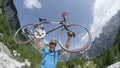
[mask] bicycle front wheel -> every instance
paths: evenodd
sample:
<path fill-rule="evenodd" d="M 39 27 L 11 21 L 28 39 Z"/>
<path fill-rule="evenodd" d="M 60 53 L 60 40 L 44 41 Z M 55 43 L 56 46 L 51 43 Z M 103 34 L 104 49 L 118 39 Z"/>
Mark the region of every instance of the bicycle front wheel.
<path fill-rule="evenodd" d="M 29 24 L 27 25 L 26 25 L 20 28 L 15 32 L 14 36 L 14 40 L 16 44 L 25 44 L 30 42 L 35 39 L 34 34 L 34 30 L 33 32 L 34 28 L 33 24 Z"/>
<path fill-rule="evenodd" d="M 60 47 L 69 52 L 74 52 L 72 53 L 80 52 L 84 52 L 90 48 L 91 46 L 91 34 L 87 27 L 83 26 L 85 25 L 77 24 L 72 24 L 68 25 L 69 29 L 73 32 L 75 33 L 75 37 L 72 37 L 71 42 L 69 43 L 71 43 L 69 48 L 67 48 L 65 47 L 67 40 L 67 36 L 68 38 L 67 33 L 67 31 L 64 27 L 59 33 L 58 38 L 58 42 L 60 46 Z"/>

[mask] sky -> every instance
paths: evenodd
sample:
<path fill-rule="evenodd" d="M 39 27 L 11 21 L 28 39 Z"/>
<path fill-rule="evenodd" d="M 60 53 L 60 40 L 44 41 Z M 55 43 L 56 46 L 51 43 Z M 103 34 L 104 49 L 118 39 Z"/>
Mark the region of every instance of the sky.
<path fill-rule="evenodd" d="M 117 12 L 120 8 L 119 9 L 120 4 L 120 0 L 46 0 L 48 1 L 44 0 L 14 0 L 14 2 L 18 11 L 18 15 L 21 25 L 21 26 L 32 23 L 32 24 L 35 23 L 39 23 L 38 18 L 41 17 L 48 19 L 48 21 L 57 21 L 57 22 L 62 20 L 61 15 L 61 13 L 65 11 L 69 11 L 69 13 L 66 18 L 67 18 L 67 22 L 81 24 L 85 25 L 90 31 L 92 35 L 92 39 L 93 41 L 95 37 L 99 37 L 99 35 L 102 31 L 102 28 L 106 23 L 113 15 L 117 13 Z M 86 41 L 87 36 L 86 35 L 88 34 L 82 33 L 83 34 L 84 34 L 82 38 L 81 37 L 82 41 Z M 51 37 L 52 37 L 52 35 L 48 36 Z"/>
<path fill-rule="evenodd" d="M 18 15 L 22 26 L 23 25 L 30 23 L 36 23 L 38 22 L 38 18 L 41 17 L 46 18 L 51 21 L 59 21 L 61 20 L 61 16 L 60 18 L 62 12 L 67 11 L 69 11 L 68 20 L 70 22 L 74 22 L 81 23 L 87 25 L 92 22 L 91 12 L 91 8 L 93 1 L 94 0 L 88 1 L 90 0 L 75 0 L 77 1 L 69 0 L 62 1 L 60 0 L 51 0 L 47 1 L 41 0 L 14 0 L 14 2 L 18 11 Z"/>
<path fill-rule="evenodd" d="M 114 15 L 120 10 L 119 5 L 120 7 L 120 0 L 95 0 L 93 6 L 92 5 L 93 9 L 92 16 L 93 16 L 93 20 L 90 26 L 90 31 L 92 34 L 92 39 L 94 40 L 95 37 L 99 37 L 99 34 L 102 33 L 102 27 L 105 26 L 105 25 L 113 15 Z M 81 39 L 85 40 L 86 36 L 85 36 Z"/>

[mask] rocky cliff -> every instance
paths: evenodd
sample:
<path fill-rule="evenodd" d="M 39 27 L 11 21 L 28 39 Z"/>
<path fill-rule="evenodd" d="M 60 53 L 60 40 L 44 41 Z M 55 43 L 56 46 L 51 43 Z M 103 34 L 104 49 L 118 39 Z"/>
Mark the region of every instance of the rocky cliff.
<path fill-rule="evenodd" d="M 80 56 L 87 58 L 89 60 L 94 58 L 98 56 L 102 53 L 113 43 L 115 38 L 116 38 L 116 35 L 118 31 L 118 29 L 120 26 L 120 11 L 118 11 L 118 13 L 111 18 L 106 24 L 103 28 L 102 31 L 102 32 L 103 33 L 99 34 L 99 38 L 96 37 L 94 41 L 93 41 L 91 45 L 92 45 L 91 48 L 92 49 L 90 49 L 84 53 L 69 53 L 67 52 L 60 57 L 60 61 L 65 61 L 71 58 L 76 57 L 82 57 Z"/>
<path fill-rule="evenodd" d="M 12 52 L 13 57 L 10 56 L 5 52 L 0 51 L 0 68 L 17 68 L 23 68 L 24 66 L 28 68 L 31 66 L 31 68 L 37 68 L 41 65 L 39 65 L 41 60 L 41 56 L 42 57 L 40 52 L 39 52 L 35 49 L 29 44 L 25 44 L 25 46 L 23 45 L 19 45 L 14 42 L 13 37 L 16 30 L 20 27 L 20 23 L 17 14 L 18 16 L 18 14 L 13 2 L 15 0 L 0 0 L 0 42 L 1 42 L 6 46 L 7 46 L 10 52 L 11 54 Z M 19 64 L 20 66 L 22 61 L 22 65 L 21 67 L 19 67 L 19 66 Z M 18 67 L 17 65 L 16 67 L 16 63 L 18 64 Z M 19 52 L 17 55 L 16 52 Z"/>
<path fill-rule="evenodd" d="M 13 3 L 13 0 L 0 0 L 0 68 L 25 68 L 26 66 L 26 62 L 20 62 L 14 59 L 16 59 L 16 56 L 13 55 L 13 53 L 11 53 L 13 49 L 12 46 L 15 48 L 16 47 L 18 47 L 14 44 L 13 39 L 13 37 L 14 31 L 20 27 L 19 21 L 17 16 L 17 12 L 15 7 Z"/>
<path fill-rule="evenodd" d="M 18 18 L 17 14 L 18 16 L 18 14 L 16 9 L 13 3 L 13 0 L 5 0 L 3 1 L 4 5 L 4 10 L 7 16 L 7 20 L 10 24 L 12 29 L 16 29 L 15 30 L 19 28 L 20 26 L 20 25 Z"/>
<path fill-rule="evenodd" d="M 102 32 L 99 36 L 99 38 L 95 38 L 95 39 L 92 43 L 91 49 L 86 52 L 84 56 L 88 59 L 91 59 L 96 57 L 102 53 L 104 51 L 111 45 L 112 45 L 112 44 L 114 41 L 118 32 L 118 30 L 120 26 L 120 11 L 118 11 L 118 13 L 111 18 L 106 24 L 103 28 L 102 31 Z"/>
<path fill-rule="evenodd" d="M 16 60 L 12 58 L 11 59 L 12 55 L 9 50 L 4 44 L 0 42 L 0 68 L 25 68 L 26 66 L 26 64 L 22 62 L 23 63 L 16 61 L 18 60 Z"/>

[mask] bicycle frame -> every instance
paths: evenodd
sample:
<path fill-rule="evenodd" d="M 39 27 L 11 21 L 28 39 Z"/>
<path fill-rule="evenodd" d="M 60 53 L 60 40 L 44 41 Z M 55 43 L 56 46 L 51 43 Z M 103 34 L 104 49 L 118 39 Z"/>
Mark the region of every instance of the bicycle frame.
<path fill-rule="evenodd" d="M 68 26 L 69 24 L 66 23 L 66 18 L 65 17 L 63 17 L 63 20 L 60 23 L 57 23 L 57 24 L 61 24 L 62 25 L 57 26 L 47 31 L 46 31 L 46 34 L 50 33 L 51 32 L 58 29 L 62 27 L 64 27 L 67 31 L 71 31 L 72 32 L 69 28 Z M 42 21 L 40 21 L 41 23 L 40 23 L 40 26 L 41 24 L 48 23 L 48 24 L 50 23 L 52 24 L 51 22 L 42 22 Z M 73 32 L 73 34 L 75 33 Z M 53 23 L 53 24 L 55 24 Z"/>

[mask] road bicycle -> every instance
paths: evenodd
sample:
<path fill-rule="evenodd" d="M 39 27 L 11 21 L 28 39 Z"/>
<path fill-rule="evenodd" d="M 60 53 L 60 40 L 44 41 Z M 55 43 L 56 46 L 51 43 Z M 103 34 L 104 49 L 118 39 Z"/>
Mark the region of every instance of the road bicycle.
<path fill-rule="evenodd" d="M 91 47 L 91 34 L 87 27 L 81 24 L 71 24 L 66 22 L 66 18 L 65 16 L 67 15 L 62 15 L 63 20 L 59 22 L 50 22 L 46 20 L 48 19 L 40 18 L 39 19 L 40 23 L 32 24 L 28 24 L 24 26 L 19 28 L 15 33 L 14 35 L 14 39 L 15 43 L 20 44 L 25 44 L 30 42 L 36 39 L 37 38 L 43 38 L 50 33 L 51 33 L 56 30 L 61 29 L 61 31 L 59 31 L 58 36 L 58 43 L 60 46 L 60 47 L 69 52 L 73 52 L 74 53 L 79 52 L 83 52 L 87 50 Z M 64 46 L 64 44 L 63 44 L 67 36 L 66 33 L 69 31 L 73 32 L 73 39 L 76 38 L 79 40 L 71 40 L 75 42 L 74 43 L 69 49 Z M 86 31 L 87 35 L 88 35 L 86 43 L 83 45 L 79 44 L 80 40 L 80 36 L 79 38 L 80 35 L 79 35 L 82 30 L 79 30 L 82 29 L 85 31 Z M 50 29 L 45 30 L 45 27 L 42 25 L 46 24 L 50 25 L 49 26 L 53 24 L 57 24 L 59 26 L 55 26 Z M 77 47 L 74 46 L 76 42 L 78 42 Z"/>

